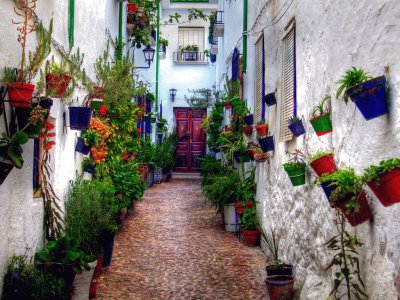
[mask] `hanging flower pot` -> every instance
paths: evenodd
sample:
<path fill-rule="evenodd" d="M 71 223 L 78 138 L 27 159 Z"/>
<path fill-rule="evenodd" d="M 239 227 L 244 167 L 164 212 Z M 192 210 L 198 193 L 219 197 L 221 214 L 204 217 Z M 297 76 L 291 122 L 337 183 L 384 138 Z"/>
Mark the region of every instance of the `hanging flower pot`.
<path fill-rule="evenodd" d="M 352 226 L 356 226 L 365 222 L 372 218 L 372 214 L 369 205 L 367 201 L 365 192 L 362 192 L 360 195 L 356 196 L 354 194 L 350 194 L 345 197 L 341 200 L 336 202 L 335 205 L 341 209 L 346 218 Z M 353 201 L 359 204 L 360 207 L 357 212 L 354 208 L 347 208 L 346 205 L 349 201 Z M 354 197 L 357 199 L 354 200 L 350 200 Z"/>
<path fill-rule="evenodd" d="M 260 138 L 258 139 L 260 146 L 263 152 L 274 151 L 274 140 L 273 136 L 266 136 L 268 137 Z"/>
<path fill-rule="evenodd" d="M 224 104 L 225 109 L 228 110 L 232 108 L 231 103 L 230 105 L 229 101 L 225 101 Z"/>
<path fill-rule="evenodd" d="M 103 102 L 99 110 L 99 116 L 102 117 L 106 117 L 107 115 L 107 110 L 104 104 L 104 102 Z"/>
<path fill-rule="evenodd" d="M 11 162 L 13 161 L 2 159 L 4 158 L 0 157 L 0 185 L 2 184 L 14 167 L 14 164 Z"/>
<path fill-rule="evenodd" d="M 314 170 L 316 173 L 318 177 L 320 177 L 324 174 L 331 174 L 337 170 L 337 168 L 332 153 L 325 155 L 311 162 L 310 165 Z"/>
<path fill-rule="evenodd" d="M 306 164 L 304 163 L 298 163 L 288 162 L 290 163 L 285 163 L 283 166 L 288 175 L 293 186 L 300 186 L 305 184 L 305 175 Z"/>
<path fill-rule="evenodd" d="M 142 18 L 142 17 L 144 14 L 144 7 L 141 7 L 137 6 L 136 9 L 136 15 L 138 18 Z"/>
<path fill-rule="evenodd" d="M 90 125 L 90 121 L 92 116 L 92 109 L 87 107 L 69 107 L 69 114 L 70 126 L 71 130 L 84 130 L 89 129 Z"/>
<path fill-rule="evenodd" d="M 301 119 L 299 119 L 294 122 L 290 124 L 289 125 L 288 127 L 295 137 L 298 137 L 304 134 L 305 134 L 305 129 Z"/>
<path fill-rule="evenodd" d="M 238 152 L 234 152 L 234 158 L 237 163 L 245 163 L 250 161 L 249 155 L 245 154 Z"/>
<path fill-rule="evenodd" d="M 243 127 L 243 133 L 247 135 L 251 135 L 253 132 L 253 127 L 254 126 L 251 125 Z"/>
<path fill-rule="evenodd" d="M 267 153 L 257 153 L 255 154 L 254 155 L 254 160 L 259 163 L 261 163 L 265 162 L 268 158 L 269 157 Z"/>
<path fill-rule="evenodd" d="M 75 149 L 75 151 L 81 153 L 85 155 L 89 154 L 90 151 L 92 147 L 91 145 L 86 147 L 84 139 L 80 137 L 77 138 L 77 143 Z"/>
<path fill-rule="evenodd" d="M 95 166 L 92 164 L 87 165 L 84 169 L 84 172 L 86 172 L 90 174 L 93 174 L 95 169 Z"/>
<path fill-rule="evenodd" d="M 268 130 L 268 124 L 258 124 L 260 125 L 256 125 L 256 130 L 259 137 L 263 137 L 267 136 Z"/>
<path fill-rule="evenodd" d="M 254 154 L 256 153 L 255 150 L 251 149 L 248 149 L 250 150 L 246 150 L 248 151 L 246 152 L 251 161 L 255 160 L 254 159 Z"/>
<path fill-rule="evenodd" d="M 248 126 L 253 125 L 254 120 L 253 115 L 254 114 L 249 114 L 251 115 L 248 115 L 244 117 L 244 121 Z"/>
<path fill-rule="evenodd" d="M 328 114 L 324 114 L 315 118 L 311 119 L 310 122 L 315 131 L 317 135 L 318 136 L 322 136 L 330 132 L 332 132 L 332 126 L 329 112 Z"/>
<path fill-rule="evenodd" d="M 51 73 L 46 74 L 47 86 L 47 91 L 51 91 L 51 97 L 57 98 L 61 98 L 64 94 L 72 78 L 71 76 L 67 75 L 59 75 Z"/>
<path fill-rule="evenodd" d="M 26 126 L 29 122 L 29 120 L 31 116 L 32 108 L 27 108 L 15 107 L 15 112 L 19 130 L 21 130 L 25 127 L 24 131 L 28 136 L 30 138 L 38 138 L 43 126 L 43 120 L 37 120 L 36 124 L 32 124 L 27 127 Z"/>
<path fill-rule="evenodd" d="M 330 202 L 330 196 L 333 191 L 336 190 L 337 186 L 335 185 L 331 185 L 332 181 L 327 181 L 322 183 L 321 182 L 321 187 L 323 190 L 329 202 Z"/>
<path fill-rule="evenodd" d="M 221 114 L 223 113 L 224 105 L 225 104 L 221 102 L 217 102 L 216 104 L 215 102 L 215 107 L 217 111 Z"/>
<path fill-rule="evenodd" d="M 244 240 L 248 246 L 255 246 L 258 244 L 260 236 L 260 233 L 258 229 L 251 230 L 247 230 L 243 229 L 242 231 Z"/>
<path fill-rule="evenodd" d="M 46 120 L 50 112 L 51 108 L 53 104 L 53 100 L 50 98 L 42 98 L 39 102 L 39 106 L 47 110 L 48 112 L 47 116 L 45 118 Z"/>
<path fill-rule="evenodd" d="M 386 92 L 385 85 L 386 81 L 385 76 L 380 76 L 350 88 L 346 91 L 347 95 L 354 101 L 357 107 L 367 121 L 377 117 L 387 114 L 388 110 L 386 98 Z"/>
<path fill-rule="evenodd" d="M 10 106 L 13 107 L 26 107 L 30 106 L 31 102 L 31 100 L 35 87 L 35 85 L 33 84 L 17 82 L 12 82 L 14 83 L 9 83 L 7 86 L 8 90 L 8 94 L 10 101 Z"/>
<path fill-rule="evenodd" d="M 268 276 L 266 280 L 266 283 L 270 300 L 292 300 L 293 298 L 293 294 L 294 278 L 291 276 L 278 275 L 276 276 Z"/>
<path fill-rule="evenodd" d="M 136 12 L 136 5 L 133 3 L 128 3 L 127 5 L 128 13 L 135 14 Z"/>
<path fill-rule="evenodd" d="M 379 178 L 374 181 L 368 182 L 367 183 L 377 197 L 379 199 L 383 206 L 387 207 L 399 202 L 400 202 L 400 168 L 395 168 L 385 173 Z"/>
<path fill-rule="evenodd" d="M 266 104 L 268 106 L 272 106 L 277 104 L 277 99 L 276 101 L 275 93 L 269 93 L 271 94 L 264 95 L 262 99 L 263 99 L 263 100 Z"/>

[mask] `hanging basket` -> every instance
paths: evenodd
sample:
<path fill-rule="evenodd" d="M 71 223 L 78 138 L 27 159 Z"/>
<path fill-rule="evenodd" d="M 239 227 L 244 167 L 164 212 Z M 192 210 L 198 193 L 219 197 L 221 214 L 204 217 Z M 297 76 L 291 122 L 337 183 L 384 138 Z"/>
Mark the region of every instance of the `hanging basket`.
<path fill-rule="evenodd" d="M 224 103 L 220 102 L 216 102 L 218 103 L 215 103 L 215 107 L 217 111 L 221 114 L 223 113 L 224 107 Z"/>
<path fill-rule="evenodd" d="M 84 130 L 89 129 L 90 125 L 90 121 L 92 116 L 92 109 L 87 107 L 69 107 L 69 114 L 70 126 L 71 130 Z"/>
<path fill-rule="evenodd" d="M 251 115 L 248 115 L 244 117 L 244 121 L 248 126 L 253 125 L 254 120 L 253 115 L 254 114 L 249 114 Z"/>
<path fill-rule="evenodd" d="M 367 183 L 374 193 L 378 199 L 379 199 L 383 206 L 387 207 L 399 202 L 400 202 L 400 170 L 398 167 L 387 172 L 380 178 L 374 181 Z"/>
<path fill-rule="evenodd" d="M 262 99 L 263 99 L 263 100 L 266 104 L 268 106 L 272 106 L 277 104 L 277 99 L 276 101 L 275 93 L 269 93 L 271 94 L 264 95 Z"/>
<path fill-rule="evenodd" d="M 310 164 L 310 165 L 316 173 L 318 177 L 322 177 L 323 174 L 330 174 L 334 173 L 337 169 L 334 159 L 333 154 L 329 154 L 321 157 L 311 163 Z"/>
<path fill-rule="evenodd" d="M 50 96 L 56 98 L 61 98 L 64 94 L 65 93 L 70 82 L 72 78 L 71 76 L 67 75 L 58 75 L 50 73 L 46 75 L 47 85 L 47 91 L 51 91 Z"/>
<path fill-rule="evenodd" d="M 330 132 L 332 132 L 332 125 L 330 117 L 330 113 L 319 116 L 310 120 L 310 122 L 315 131 L 317 135 L 318 136 L 322 136 Z"/>
<path fill-rule="evenodd" d="M 31 99 L 35 88 L 34 84 L 23 83 L 19 82 L 12 82 L 14 83 L 9 83 L 7 86 L 8 90 L 8 94 L 10 101 L 10 106 L 13 107 L 26 107 L 30 106 L 31 102 Z"/>
<path fill-rule="evenodd" d="M 386 81 L 385 76 L 380 76 L 358 85 L 351 88 L 346 91 L 347 95 L 354 101 L 357 107 L 366 120 L 370 120 L 377 117 L 387 114 L 388 110 L 386 98 L 386 92 L 385 85 Z"/>
<path fill-rule="evenodd" d="M 302 120 L 298 120 L 295 122 L 290 124 L 288 127 L 291 131 L 295 137 L 298 137 L 304 134 L 305 134 L 305 130 L 304 126 L 302 122 Z"/>
<path fill-rule="evenodd" d="M 350 199 L 355 195 L 353 194 L 348 195 L 338 202 L 334 204 L 340 208 L 343 213 L 350 224 L 354 227 L 367 221 L 371 219 L 372 218 L 372 214 L 370 208 L 370 207 L 367 201 L 365 192 L 363 192 L 357 197 L 358 198 L 354 201 L 360 204 L 360 209 L 357 211 L 352 210 L 348 211 L 346 205 L 348 201 L 352 201 Z"/>
<path fill-rule="evenodd" d="M 81 153 L 85 155 L 89 154 L 90 151 L 92 147 L 90 144 L 90 146 L 86 146 L 83 138 L 79 137 L 77 139 L 77 143 L 75 149 L 75 151 Z"/>
<path fill-rule="evenodd" d="M 274 140 L 273 136 L 267 136 L 269 137 L 259 138 L 258 140 L 262 150 L 265 152 L 274 151 Z"/>
<path fill-rule="evenodd" d="M 306 164 L 302 163 L 300 163 L 293 166 L 284 166 L 284 168 L 288 175 L 293 186 L 300 186 L 305 184 L 305 175 Z"/>
<path fill-rule="evenodd" d="M 22 130 L 29 122 L 30 115 L 32 111 L 32 108 L 26 108 L 18 107 L 16 108 L 15 109 L 16 117 L 18 125 L 19 130 Z M 42 129 L 43 125 L 43 120 L 38 120 L 35 125 L 32 124 L 27 127 L 24 131 L 28 136 L 30 138 L 35 139 L 33 138 L 38 138 Z"/>

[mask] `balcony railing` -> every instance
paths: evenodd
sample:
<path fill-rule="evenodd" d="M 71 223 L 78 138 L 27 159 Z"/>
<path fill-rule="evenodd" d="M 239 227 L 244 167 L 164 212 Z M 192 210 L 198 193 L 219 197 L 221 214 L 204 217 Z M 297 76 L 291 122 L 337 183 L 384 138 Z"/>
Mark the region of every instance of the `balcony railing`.
<path fill-rule="evenodd" d="M 224 11 L 218 11 L 217 10 L 215 18 L 216 17 L 214 24 L 213 33 L 214 37 L 223 37 L 224 31 Z"/>
<path fill-rule="evenodd" d="M 179 63 L 208 63 L 208 61 L 206 57 L 204 52 L 194 51 L 182 51 L 178 52 L 174 52 L 173 55 L 174 62 Z"/>
<path fill-rule="evenodd" d="M 216 17 L 214 25 L 215 24 L 224 24 L 224 11 L 216 11 Z"/>

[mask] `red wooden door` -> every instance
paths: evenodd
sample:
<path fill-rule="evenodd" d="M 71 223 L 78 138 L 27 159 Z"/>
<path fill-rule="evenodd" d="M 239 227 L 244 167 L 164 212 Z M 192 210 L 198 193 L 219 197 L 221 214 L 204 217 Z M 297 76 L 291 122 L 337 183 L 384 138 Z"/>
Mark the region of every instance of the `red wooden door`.
<path fill-rule="evenodd" d="M 206 110 L 193 110 L 189 108 L 174 108 L 174 112 L 176 121 L 176 125 L 178 138 L 178 142 L 176 154 L 177 159 L 176 170 L 178 171 L 195 172 L 199 172 L 199 164 L 197 161 L 196 157 L 200 156 L 204 156 L 205 148 L 205 135 L 204 131 L 200 126 L 201 121 L 206 115 Z"/>

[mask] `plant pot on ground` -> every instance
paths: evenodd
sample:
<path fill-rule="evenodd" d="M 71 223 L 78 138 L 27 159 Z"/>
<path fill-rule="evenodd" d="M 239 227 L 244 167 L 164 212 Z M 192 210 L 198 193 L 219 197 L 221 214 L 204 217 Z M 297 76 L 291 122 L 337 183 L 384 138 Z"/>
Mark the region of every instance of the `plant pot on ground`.
<path fill-rule="evenodd" d="M 295 116 L 294 116 L 289 120 L 289 124 L 288 127 L 295 137 L 298 137 L 304 134 L 305 134 L 305 129 L 302 120 Z"/>
<path fill-rule="evenodd" d="M 349 98 L 353 101 L 366 120 L 370 120 L 388 113 L 388 109 L 386 97 L 386 80 L 384 76 L 380 76 L 372 79 L 371 76 L 363 70 L 352 67 L 352 69 L 346 71 L 345 75 L 337 82 L 340 86 L 337 92 L 336 96 L 338 99 L 342 98 L 346 105 L 348 102 Z"/>
<path fill-rule="evenodd" d="M 382 160 L 378 166 L 371 165 L 365 170 L 363 178 L 368 185 L 382 204 L 383 206 L 387 207 L 400 202 L 400 159 L 396 158 L 394 159 Z"/>
<path fill-rule="evenodd" d="M 240 223 L 242 230 L 243 237 L 245 241 L 248 246 L 255 246 L 257 245 L 259 241 L 260 233 L 257 227 L 259 223 L 258 224 L 257 216 L 257 212 L 255 207 L 251 206 L 252 207 L 245 207 L 243 213 L 240 217 Z"/>
<path fill-rule="evenodd" d="M 280 275 L 276 275 L 274 276 L 268 276 L 265 282 L 266 282 L 268 292 L 270 300 L 292 300 L 294 295 L 294 277 L 290 276 Z"/>
<path fill-rule="evenodd" d="M 330 100 L 330 96 L 326 96 L 316 107 L 314 107 L 310 121 L 317 135 L 318 136 L 322 136 L 328 133 L 332 132 L 332 125 L 330 117 L 330 110 L 326 101 Z"/>
<path fill-rule="evenodd" d="M 309 161 L 310 165 L 316 173 L 318 177 L 320 177 L 324 174 L 331 174 L 336 171 L 337 168 L 334 160 L 333 153 L 329 152 L 319 151 L 317 151 L 314 155 L 310 157 Z"/>

